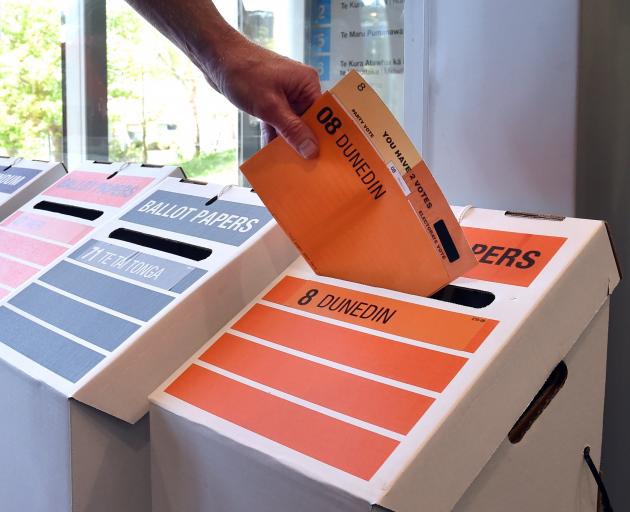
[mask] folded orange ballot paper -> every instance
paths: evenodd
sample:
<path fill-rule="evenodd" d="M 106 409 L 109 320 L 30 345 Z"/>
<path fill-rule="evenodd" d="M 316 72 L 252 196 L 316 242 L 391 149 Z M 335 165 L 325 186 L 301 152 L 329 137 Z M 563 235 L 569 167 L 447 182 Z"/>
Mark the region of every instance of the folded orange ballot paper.
<path fill-rule="evenodd" d="M 267 207 L 317 274 L 420 295 L 430 295 L 474 266 L 476 262 L 463 233 L 448 204 L 425 163 L 392 114 L 374 91 L 357 72 L 352 71 L 312 106 L 302 117 L 319 139 L 320 153 L 315 160 L 303 160 L 282 138 L 277 138 L 244 163 L 241 169 Z"/>

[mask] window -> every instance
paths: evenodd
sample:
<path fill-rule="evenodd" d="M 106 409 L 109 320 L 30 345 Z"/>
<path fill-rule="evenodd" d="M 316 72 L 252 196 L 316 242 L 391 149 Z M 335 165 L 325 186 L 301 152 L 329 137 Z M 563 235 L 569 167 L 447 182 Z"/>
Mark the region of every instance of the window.
<path fill-rule="evenodd" d="M 182 53 L 122 0 L 107 0 L 107 95 L 109 160 L 140 161 L 152 164 L 181 164 L 190 177 L 229 183 L 237 181 L 237 111 L 225 98 L 210 87 L 201 73 Z M 222 1 L 217 3 L 228 19 L 233 17 Z"/>
<path fill-rule="evenodd" d="M 239 182 L 238 164 L 260 148 L 260 129 L 258 120 L 237 111 L 225 98 L 213 90 L 190 61 L 122 0 L 62 0 L 56 3 L 45 0 L 0 0 L 0 154 L 46 159 L 62 159 L 73 169 L 86 159 L 96 159 L 182 165 L 189 176 L 221 183 Z M 402 118 L 402 0 L 364 0 L 360 2 L 340 2 L 329 0 L 214 0 L 224 17 L 251 39 L 264 46 L 295 59 L 305 60 L 318 69 L 324 89 L 329 87 L 351 68 L 365 73 L 398 117 Z"/>
<path fill-rule="evenodd" d="M 0 0 L 0 115 L 0 154 L 8 156 L 25 156 L 38 159 L 61 159 L 63 152 L 62 71 L 60 32 L 60 13 L 57 5 L 47 0 Z"/>

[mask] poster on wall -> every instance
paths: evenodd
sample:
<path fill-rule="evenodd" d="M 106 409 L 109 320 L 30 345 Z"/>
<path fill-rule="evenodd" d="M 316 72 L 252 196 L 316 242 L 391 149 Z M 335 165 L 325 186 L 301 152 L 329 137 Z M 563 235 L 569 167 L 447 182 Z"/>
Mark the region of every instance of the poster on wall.
<path fill-rule="evenodd" d="M 351 70 L 355 70 L 365 76 L 398 119 L 402 121 L 403 111 L 403 73 L 404 69 L 403 54 L 403 16 L 404 0 L 310 0 L 307 12 L 307 19 L 310 33 L 306 46 L 307 62 L 318 70 L 323 89 L 329 89 L 342 77 Z"/>

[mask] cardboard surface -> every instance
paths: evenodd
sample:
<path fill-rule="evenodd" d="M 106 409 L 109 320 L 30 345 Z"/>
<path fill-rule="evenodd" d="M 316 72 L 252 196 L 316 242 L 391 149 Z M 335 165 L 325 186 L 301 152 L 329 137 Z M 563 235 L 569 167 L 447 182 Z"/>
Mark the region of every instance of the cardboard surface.
<path fill-rule="evenodd" d="M 431 174 L 394 118 L 375 93 L 356 72 L 351 72 L 334 88 L 325 94 L 304 114 L 303 119 L 316 135 L 320 144 L 319 158 L 305 161 L 279 137 L 242 165 L 242 170 L 280 224 L 317 274 L 422 295 L 429 295 L 476 265 L 475 259 L 457 222 Z"/>
<path fill-rule="evenodd" d="M 194 184 L 178 178 L 168 178 L 143 191 L 126 196 L 135 198 L 109 218 L 28 282 L 21 285 L 0 304 L 0 381 L 3 367 L 17 382 L 15 399 L 27 402 L 1 426 L 9 435 L 0 439 L 0 449 L 8 458 L 26 459 L 14 476 L 4 474 L 10 510 L 48 511 L 43 502 L 58 511 L 87 512 L 117 510 L 128 512 L 150 512 L 147 395 L 296 258 L 297 252 L 251 189 Z M 39 464 L 30 449 L 31 442 L 39 448 L 54 444 L 56 451 L 49 464 L 69 469 L 58 476 L 54 489 L 46 483 L 51 467 Z M 34 441 L 19 435 L 20 427 L 48 414 L 65 419 L 49 431 L 32 430 Z M 110 204 L 109 190 L 116 196 L 126 188 L 102 187 L 103 180 L 81 177 L 79 181 L 89 183 L 90 199 Z M 64 194 L 63 200 L 78 204 L 76 199 L 65 197 L 84 187 L 76 181 L 58 188 Z M 48 232 L 56 237 L 76 235 L 49 225 Z M 9 397 L 0 398 L 0 410 L 10 408 Z M 37 401 L 26 390 L 32 387 L 40 389 Z"/>
<path fill-rule="evenodd" d="M 258 499 L 257 510 L 270 511 L 282 499 L 268 496 L 291 477 L 306 509 L 328 509 L 332 497 L 345 505 L 337 510 L 368 510 L 376 504 L 398 512 L 422 510 L 450 510 L 485 465 L 555 365 L 570 351 L 619 280 L 606 230 L 602 222 L 568 219 L 558 222 L 506 217 L 502 212 L 475 209 L 463 220 L 466 228 L 482 229 L 489 246 L 541 252 L 539 256 L 530 255 L 535 269 L 507 266 L 507 275 L 491 274 L 486 281 L 463 276 L 453 284 L 495 294 L 491 305 L 478 309 L 314 275 L 302 259 L 294 264 L 151 396 L 158 430 L 152 441 L 156 453 L 153 474 L 169 475 L 165 460 L 180 457 L 189 442 L 203 450 L 188 469 L 195 476 L 192 482 L 161 480 L 162 489 L 156 492 L 156 510 L 179 510 L 182 489 L 196 498 L 194 508 L 209 508 L 213 497 L 205 491 L 223 481 L 222 510 L 234 510 L 249 499 Z M 255 469 L 232 487 L 212 470 L 197 474 L 200 459 L 216 451 L 231 453 L 230 470 L 245 472 L 259 464 L 276 476 L 262 477 Z M 526 277 L 513 284 L 516 269 Z M 364 505 L 344 499 L 348 493 Z M 520 260 L 512 250 L 513 264 Z M 196 443 L 204 437 L 206 445 Z"/>
<path fill-rule="evenodd" d="M 40 192 L 60 178 L 66 173 L 63 164 L 56 162 L 49 162 L 16 158 L 0 157 L 0 222 Z"/>
<path fill-rule="evenodd" d="M 597 491 L 592 475 L 583 460 L 583 448 L 591 446 L 591 454 L 598 468 L 600 460 L 606 374 L 606 347 L 609 319 L 609 302 L 607 301 L 564 359 L 568 370 L 566 381 L 558 393 L 529 428 L 520 442 L 514 445 L 506 438 L 455 506 L 453 512 L 482 512 L 498 510 L 551 510 L 560 512 L 597 511 Z"/>

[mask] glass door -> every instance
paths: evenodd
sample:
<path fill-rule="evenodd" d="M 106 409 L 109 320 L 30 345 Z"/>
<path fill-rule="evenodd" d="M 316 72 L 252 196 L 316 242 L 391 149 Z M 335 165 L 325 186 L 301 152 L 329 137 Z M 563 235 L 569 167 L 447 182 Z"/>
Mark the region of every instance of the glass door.
<path fill-rule="evenodd" d="M 309 34 L 306 61 L 318 70 L 324 89 L 330 88 L 344 75 L 351 70 L 356 70 L 366 77 L 398 119 L 402 121 L 403 111 L 403 74 L 404 70 L 403 53 L 403 20 L 404 0 L 307 0 L 307 25 Z"/>

